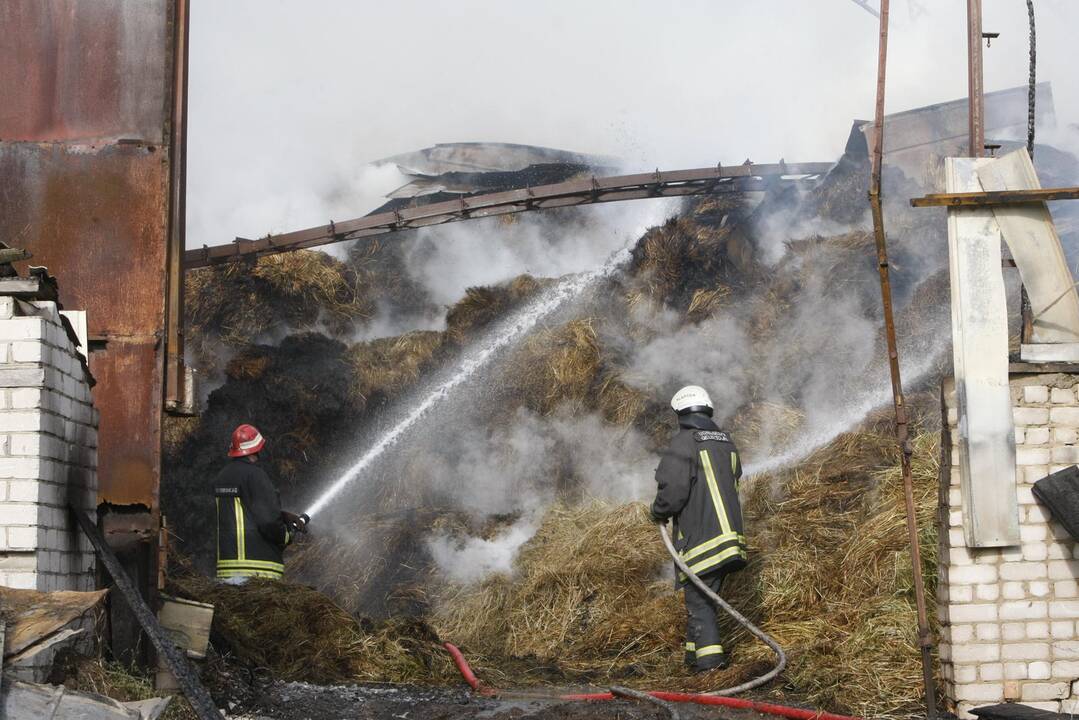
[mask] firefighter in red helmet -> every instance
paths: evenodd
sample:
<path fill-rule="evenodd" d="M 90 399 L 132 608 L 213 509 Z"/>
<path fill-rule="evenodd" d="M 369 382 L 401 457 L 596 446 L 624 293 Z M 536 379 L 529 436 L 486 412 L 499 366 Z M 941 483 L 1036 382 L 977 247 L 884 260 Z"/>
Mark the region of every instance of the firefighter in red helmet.
<path fill-rule="evenodd" d="M 217 516 L 217 578 L 232 583 L 241 583 L 252 577 L 279 579 L 284 576 L 283 553 L 298 532 L 306 532 L 308 517 L 281 510 L 278 490 L 266 473 L 257 465 L 259 454 L 265 446 L 265 439 L 253 425 L 242 424 L 233 432 L 228 453 L 230 460 L 213 481 Z"/>

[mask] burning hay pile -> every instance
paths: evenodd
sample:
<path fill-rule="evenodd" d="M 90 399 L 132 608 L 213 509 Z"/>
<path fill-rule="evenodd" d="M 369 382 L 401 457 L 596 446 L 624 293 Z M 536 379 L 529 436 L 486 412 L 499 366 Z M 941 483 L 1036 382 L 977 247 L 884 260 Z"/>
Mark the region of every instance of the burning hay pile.
<path fill-rule="evenodd" d="M 916 641 L 916 623 L 897 448 L 883 416 L 859 431 L 844 434 L 797 466 L 752 479 L 745 508 L 751 546 L 749 567 L 726 582 L 724 596 L 779 642 L 788 653 L 787 689 L 771 688 L 771 694 L 835 710 L 875 717 L 899 716 L 916 711 L 920 700 L 920 667 Z M 494 576 L 477 585 L 455 587 L 440 596 L 434 624 L 442 637 L 459 644 L 475 656 L 475 664 L 497 675 L 499 668 L 531 666 L 534 679 L 705 691 L 738 683 L 769 669 L 772 652 L 728 620 L 724 625 L 726 643 L 733 648 L 732 670 L 692 676 L 681 665 L 684 617 L 681 596 L 673 588 L 671 563 L 642 504 L 620 505 L 597 503 L 583 507 L 555 506 L 546 515 L 534 537 L 520 551 L 511 574 Z M 934 523 L 938 462 L 937 433 L 927 424 L 915 439 L 914 471 L 923 560 L 931 579 L 936 545 Z"/>
<path fill-rule="evenodd" d="M 179 596 L 213 604 L 215 608 L 211 637 L 214 650 L 234 665 L 269 674 L 276 680 L 330 684 L 362 681 L 433 682 L 444 681 L 452 677 L 452 665 L 440 649 L 434 632 L 420 620 L 399 618 L 378 622 L 350 615 L 325 595 L 308 587 L 292 583 L 254 579 L 243 587 L 218 584 L 198 574 L 187 574 L 172 578 L 170 590 Z"/>
<path fill-rule="evenodd" d="M 297 330 L 322 326 L 332 333 L 347 332 L 374 314 L 375 306 L 369 281 L 350 267 L 321 252 L 302 250 L 262 257 L 251 263 L 233 263 L 191 271 L 185 278 L 187 301 L 188 346 L 204 374 L 219 371 L 228 358 L 222 356 L 222 348 L 242 349 L 256 342 Z"/>
<path fill-rule="evenodd" d="M 865 228 L 849 226 L 864 216 L 864 158 L 846 158 L 823 188 L 808 194 L 769 193 L 756 204 L 729 197 L 688 201 L 676 218 L 651 229 L 637 242 L 625 270 L 593 285 L 577 302 L 541 322 L 442 412 L 428 416 L 397 445 L 408 450 L 367 468 L 361 482 L 313 524 L 314 536 L 290 552 L 287 572 L 327 594 L 291 585 L 222 588 L 191 576 L 176 581 L 184 595 L 220 605 L 215 644 L 242 664 L 271 667 L 279 677 L 325 682 L 357 680 L 457 682 L 436 640 L 460 643 L 484 678 L 495 684 L 588 683 L 705 690 L 733 684 L 767 669 L 771 653 L 739 629 L 724 628 L 734 649 L 732 670 L 700 677 L 687 674 L 680 663 L 684 613 L 666 555 L 641 501 L 649 499 L 657 454 L 675 428 L 666 400 L 688 372 L 716 392 L 723 426 L 732 431 L 749 466 L 779 457 L 778 468 L 744 483 L 750 566 L 727 584 L 725 595 L 787 648 L 791 665 L 769 694 L 834 710 L 898 717 L 918 704 L 919 667 L 896 452 L 885 416 L 864 416 L 887 400 L 874 252 Z M 553 282 L 525 275 L 498 285 L 472 288 L 445 315 L 445 327 L 356 342 L 310 334 L 290 337 L 277 346 L 253 344 L 267 328 L 234 328 L 214 299 L 195 304 L 192 320 L 202 337 L 236 337 L 222 385 L 196 429 L 171 447 L 163 504 L 189 551 L 207 560 L 212 529 L 193 520 L 207 480 L 221 464 L 220 444 L 234 424 L 254 420 L 271 440 L 267 463 L 289 503 L 305 501 L 428 392 L 427 379 L 452 371 L 459 357 Z M 893 266 L 901 333 L 921 376 L 930 378 L 941 355 L 938 330 L 947 322 L 946 287 L 939 272 L 944 248 L 927 217 L 895 212 Z M 934 410 L 927 410 L 916 443 L 916 483 L 928 577 L 933 578 L 936 465 Z M 304 318 L 311 327 L 323 302 L 341 302 L 359 317 L 381 303 L 373 299 L 392 279 L 367 292 L 364 278 L 380 278 L 380 261 L 355 251 L 346 265 L 326 260 L 354 294 L 324 294 Z M 221 297 L 254 289 L 249 307 L 296 290 L 268 276 L 255 280 L 234 276 L 202 289 Z M 360 619 L 361 614 L 390 616 L 383 624 Z"/>

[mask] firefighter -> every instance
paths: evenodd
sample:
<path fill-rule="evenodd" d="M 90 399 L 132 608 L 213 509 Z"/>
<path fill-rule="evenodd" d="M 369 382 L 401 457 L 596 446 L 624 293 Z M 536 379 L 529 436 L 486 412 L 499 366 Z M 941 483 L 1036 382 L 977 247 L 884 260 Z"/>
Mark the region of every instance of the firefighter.
<path fill-rule="evenodd" d="M 257 464 L 259 456 L 265 445 L 265 439 L 253 425 L 242 424 L 232 434 L 228 455 L 231 459 L 218 474 L 214 482 L 217 522 L 217 579 L 232 584 L 241 584 L 251 577 L 282 579 L 284 570 L 283 553 L 298 532 L 306 532 L 308 517 L 281 510 L 278 491 L 268 476 Z"/>
<path fill-rule="evenodd" d="M 686 386 L 674 395 L 671 404 L 678 417 L 679 429 L 656 470 L 657 494 L 651 508 L 652 518 L 658 522 L 674 519 L 674 545 L 689 568 L 718 595 L 726 576 L 744 567 L 746 560 L 744 529 L 738 494 L 738 481 L 742 473 L 738 452 L 729 434 L 720 430 L 712 419 L 713 405 L 708 393 L 699 386 Z M 720 641 L 715 605 L 679 571 L 677 580 L 684 588 L 687 619 L 685 661 L 696 673 L 729 666 L 728 656 Z"/>

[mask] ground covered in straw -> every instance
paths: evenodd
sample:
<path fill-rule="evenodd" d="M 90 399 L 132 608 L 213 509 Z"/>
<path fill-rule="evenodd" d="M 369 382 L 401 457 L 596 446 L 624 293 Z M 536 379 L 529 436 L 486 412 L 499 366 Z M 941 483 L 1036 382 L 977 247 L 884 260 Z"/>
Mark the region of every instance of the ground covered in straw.
<path fill-rule="evenodd" d="M 842 436 L 795 467 L 753 479 L 746 509 L 750 548 L 750 566 L 726 583 L 723 595 L 786 648 L 790 662 L 782 681 L 765 691 L 768 696 L 871 717 L 916 715 L 920 700 L 920 668 L 916 640 L 916 622 L 898 455 L 887 421 Z M 732 669 L 695 677 L 681 666 L 684 613 L 681 595 L 672 589 L 670 562 L 643 505 L 595 505 L 552 508 L 517 558 L 512 575 L 494 576 L 481 584 L 454 588 L 441 597 L 433 624 L 442 637 L 461 644 L 486 674 L 510 683 L 526 679 L 504 672 L 506 658 L 514 669 L 525 663 L 533 680 L 604 685 L 618 682 L 638 687 L 706 690 L 733 685 L 770 668 L 771 652 L 729 621 L 723 624 L 732 652 Z M 929 426 L 914 438 L 914 476 L 923 558 L 932 596 L 936 549 L 935 523 L 938 462 L 937 433 Z"/>

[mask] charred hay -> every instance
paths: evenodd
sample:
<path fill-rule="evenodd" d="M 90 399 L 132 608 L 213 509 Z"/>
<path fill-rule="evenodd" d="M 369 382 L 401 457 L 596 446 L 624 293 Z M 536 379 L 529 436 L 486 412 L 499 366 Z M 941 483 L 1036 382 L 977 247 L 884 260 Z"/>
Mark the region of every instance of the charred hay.
<path fill-rule="evenodd" d="M 311 588 L 291 582 L 253 579 L 242 587 L 216 583 L 198 574 L 173 576 L 169 590 L 178 596 L 212 604 L 216 607 L 210 636 L 215 652 L 248 669 L 266 671 L 276 680 L 334 684 L 370 680 L 404 682 L 447 682 L 455 671 L 440 647 L 437 635 L 421 621 L 400 618 L 379 622 L 349 614 L 327 596 Z"/>
<path fill-rule="evenodd" d="M 292 331 L 321 327 L 332 333 L 350 332 L 354 325 L 371 317 L 375 310 L 370 283 L 345 264 L 319 251 L 301 250 L 261 257 L 251 262 L 240 262 L 195 269 L 185 276 L 187 347 L 205 374 L 212 374 L 227 361 L 223 348 L 241 349 L 270 337 Z"/>

